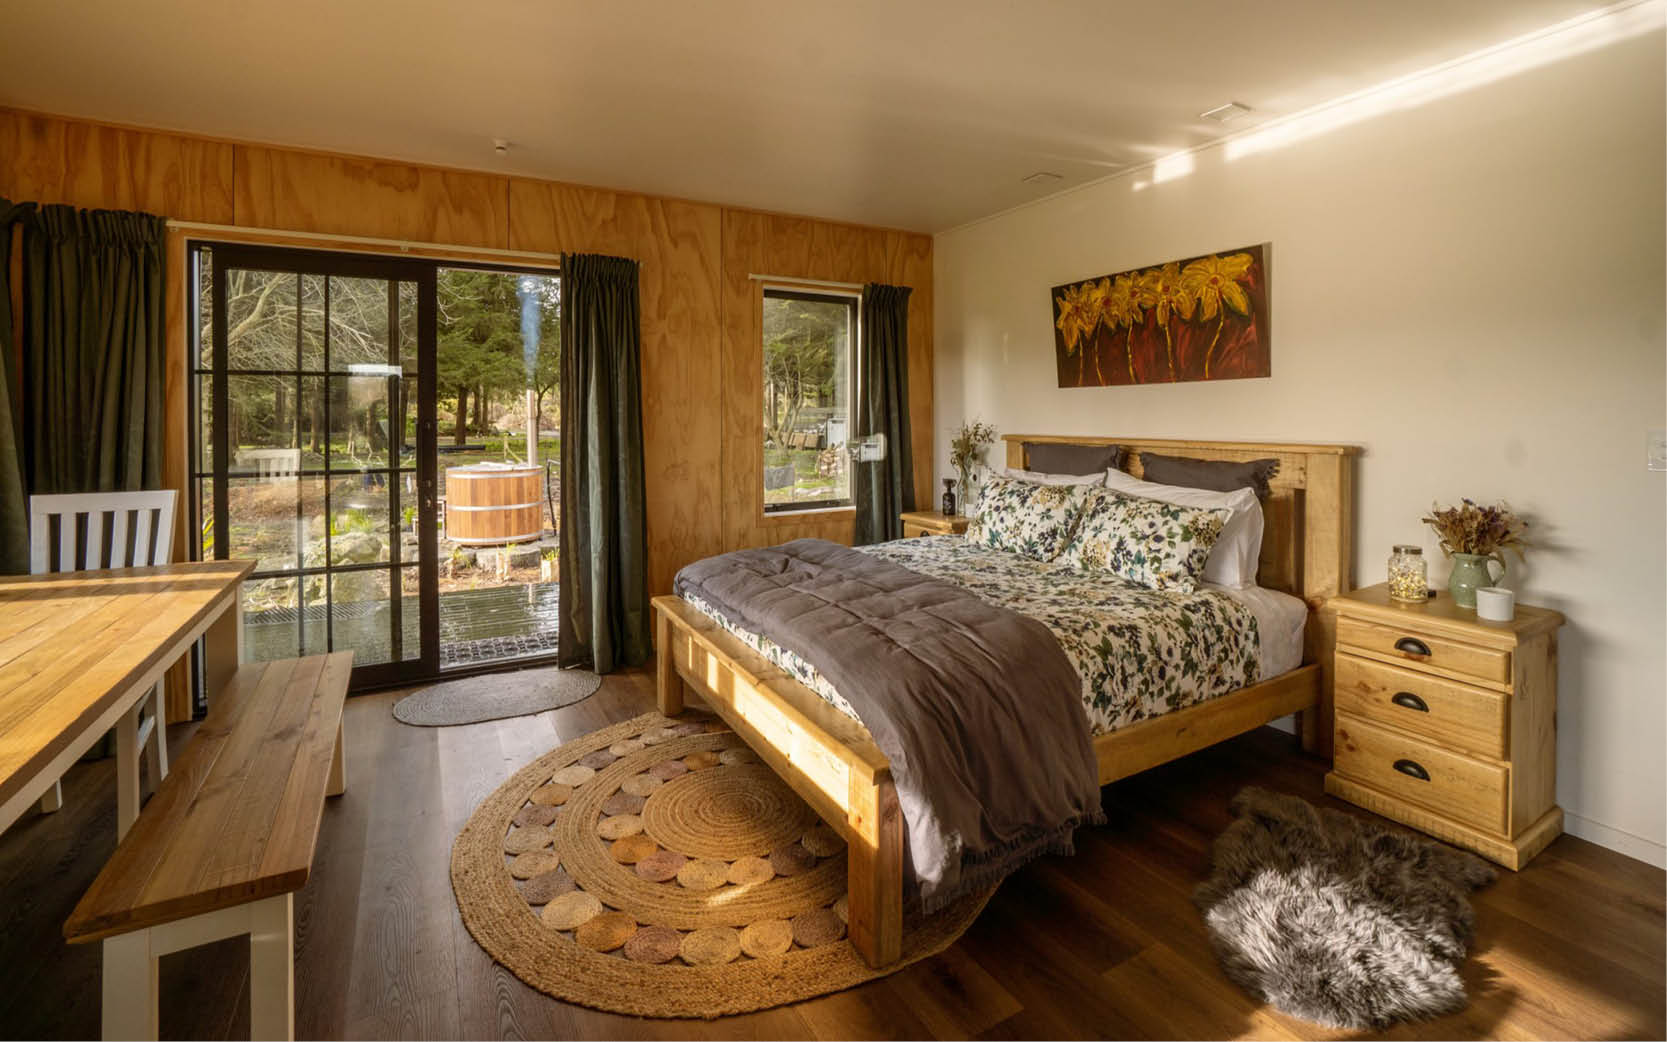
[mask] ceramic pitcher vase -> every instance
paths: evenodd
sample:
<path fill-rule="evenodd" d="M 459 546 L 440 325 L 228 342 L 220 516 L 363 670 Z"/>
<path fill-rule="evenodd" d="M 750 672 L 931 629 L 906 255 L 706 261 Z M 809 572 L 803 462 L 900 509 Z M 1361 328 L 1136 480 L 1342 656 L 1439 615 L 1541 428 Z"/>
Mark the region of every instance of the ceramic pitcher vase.
<path fill-rule="evenodd" d="M 1502 581 L 1506 572 L 1506 563 L 1500 554 L 1483 555 L 1454 552 L 1450 555 L 1453 563 L 1449 583 L 1449 590 L 1455 604 L 1461 607 L 1474 609 L 1476 605 L 1475 590 L 1479 587 L 1493 586 Z M 1501 569 L 1497 577 L 1491 574 L 1490 563 L 1497 563 Z"/>

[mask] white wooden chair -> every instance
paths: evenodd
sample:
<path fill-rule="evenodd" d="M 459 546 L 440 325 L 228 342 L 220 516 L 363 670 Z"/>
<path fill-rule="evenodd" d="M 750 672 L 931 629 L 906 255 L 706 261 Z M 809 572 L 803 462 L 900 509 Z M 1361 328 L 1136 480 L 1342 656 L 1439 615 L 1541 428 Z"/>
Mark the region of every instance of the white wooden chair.
<path fill-rule="evenodd" d="M 31 496 L 30 503 L 31 572 L 36 574 L 110 568 L 138 567 L 167 563 L 171 558 L 177 492 L 169 490 Z M 147 771 L 154 790 L 168 773 L 163 683 L 159 682 L 149 697 L 140 701 L 117 725 L 118 797 L 117 832 L 120 839 L 138 816 L 140 797 L 136 763 L 142 746 L 148 754 Z M 61 782 L 41 798 L 41 810 L 49 813 L 62 807 Z"/>
<path fill-rule="evenodd" d="M 252 467 L 256 475 L 263 483 L 292 483 L 298 479 L 300 467 L 300 450 L 295 448 L 277 448 L 273 449 L 246 449 L 239 451 L 236 458 L 239 465 Z"/>

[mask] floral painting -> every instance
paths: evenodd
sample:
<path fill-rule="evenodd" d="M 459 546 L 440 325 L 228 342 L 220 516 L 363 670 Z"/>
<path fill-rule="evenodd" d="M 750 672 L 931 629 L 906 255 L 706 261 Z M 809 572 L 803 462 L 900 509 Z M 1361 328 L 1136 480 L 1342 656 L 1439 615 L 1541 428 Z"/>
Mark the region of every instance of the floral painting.
<path fill-rule="evenodd" d="M 1267 377 L 1271 372 L 1268 333 L 1268 312 L 1263 245 L 1258 245 L 1176 261 L 1055 287 L 1052 292 L 1058 386 L 1075 387 Z"/>

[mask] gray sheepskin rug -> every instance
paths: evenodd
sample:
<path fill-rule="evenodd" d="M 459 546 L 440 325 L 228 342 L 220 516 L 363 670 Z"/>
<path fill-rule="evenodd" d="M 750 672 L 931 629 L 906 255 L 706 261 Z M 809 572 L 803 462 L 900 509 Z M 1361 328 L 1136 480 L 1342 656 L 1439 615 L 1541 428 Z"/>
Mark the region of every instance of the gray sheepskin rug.
<path fill-rule="evenodd" d="M 1495 871 L 1481 859 L 1433 841 L 1314 806 L 1299 798 L 1246 787 L 1231 801 L 1236 820 L 1216 839 L 1212 875 L 1194 894 L 1226 976 L 1280 1011 L 1332 1028 L 1362 1030 L 1459 1011 L 1468 1001 L 1458 968 L 1466 957 L 1475 924 L 1468 893 L 1495 880 Z"/>

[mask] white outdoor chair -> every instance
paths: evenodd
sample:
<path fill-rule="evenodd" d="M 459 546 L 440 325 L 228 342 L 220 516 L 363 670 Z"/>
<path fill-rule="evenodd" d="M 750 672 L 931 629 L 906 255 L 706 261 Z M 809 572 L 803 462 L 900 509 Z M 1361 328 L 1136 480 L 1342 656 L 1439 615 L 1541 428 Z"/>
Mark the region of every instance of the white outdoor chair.
<path fill-rule="evenodd" d="M 256 475 L 263 483 L 292 483 L 298 479 L 300 467 L 300 450 L 296 448 L 278 448 L 274 449 L 246 449 L 239 451 L 236 458 L 239 465 L 252 467 Z"/>
<path fill-rule="evenodd" d="M 177 493 L 172 490 L 31 496 L 30 503 L 31 574 L 111 568 L 141 567 L 170 561 Z M 137 758 L 142 746 L 148 754 L 146 767 L 154 791 L 168 771 L 163 685 L 160 681 L 117 725 L 118 761 L 118 840 L 138 816 L 139 798 L 136 768 L 124 769 Z M 41 811 L 49 813 L 62 807 L 61 782 L 41 798 Z"/>

